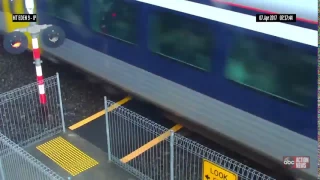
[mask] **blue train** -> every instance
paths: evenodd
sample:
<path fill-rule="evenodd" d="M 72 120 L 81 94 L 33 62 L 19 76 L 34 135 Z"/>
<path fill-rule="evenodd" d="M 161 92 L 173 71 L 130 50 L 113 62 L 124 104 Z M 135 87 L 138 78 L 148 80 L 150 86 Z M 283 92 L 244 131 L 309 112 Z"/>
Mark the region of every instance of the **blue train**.
<path fill-rule="evenodd" d="M 306 1 L 298 0 L 283 1 L 273 0 L 266 1 L 246 0 L 136 0 L 37 0 L 37 5 L 40 24 L 54 24 L 64 29 L 68 38 L 62 47 L 55 49 L 43 48 L 50 57 L 57 57 L 70 64 L 118 86 L 185 117 L 193 122 L 251 149 L 258 154 L 282 162 L 283 156 L 311 156 L 311 168 L 294 172 L 299 177 L 315 179 L 317 172 L 317 50 L 318 43 L 317 22 L 317 0 Z M 295 13 L 298 17 L 296 23 L 257 23 L 255 17 L 256 13 Z M 252 159 L 252 151 L 240 152 Z M 0 24 L 0 29 L 5 30 L 5 23 Z M 0 12 L 0 21 L 4 15 Z M 221 141 L 226 146 L 232 145 Z"/>

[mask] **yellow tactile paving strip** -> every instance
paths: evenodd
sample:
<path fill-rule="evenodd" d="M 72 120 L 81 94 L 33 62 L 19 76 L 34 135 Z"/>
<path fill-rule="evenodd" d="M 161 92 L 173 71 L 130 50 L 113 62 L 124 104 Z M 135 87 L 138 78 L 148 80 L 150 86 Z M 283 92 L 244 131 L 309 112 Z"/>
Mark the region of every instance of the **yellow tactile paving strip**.
<path fill-rule="evenodd" d="M 97 161 L 90 157 L 70 143 L 66 140 L 61 137 L 57 137 L 57 138 L 51 140 L 43 144 L 36 147 L 36 148 L 53 161 L 73 176 L 75 176 L 88 169 L 93 167 L 94 166 L 99 164 Z"/>

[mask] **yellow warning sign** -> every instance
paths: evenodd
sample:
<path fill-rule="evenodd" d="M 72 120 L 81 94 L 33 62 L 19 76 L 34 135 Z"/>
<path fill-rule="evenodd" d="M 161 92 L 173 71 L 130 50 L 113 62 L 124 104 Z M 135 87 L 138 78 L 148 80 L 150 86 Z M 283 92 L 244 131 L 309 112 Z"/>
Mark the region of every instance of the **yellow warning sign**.
<path fill-rule="evenodd" d="M 202 180 L 238 180 L 238 175 L 216 164 L 205 159 L 203 159 L 203 167 Z"/>

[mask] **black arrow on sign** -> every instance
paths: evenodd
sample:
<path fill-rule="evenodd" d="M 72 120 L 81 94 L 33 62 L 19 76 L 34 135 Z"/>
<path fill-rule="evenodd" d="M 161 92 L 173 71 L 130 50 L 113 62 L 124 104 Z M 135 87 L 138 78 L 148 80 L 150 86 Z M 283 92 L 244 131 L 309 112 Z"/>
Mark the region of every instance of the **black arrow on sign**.
<path fill-rule="evenodd" d="M 210 177 L 207 175 L 204 177 L 208 180 L 210 180 Z"/>

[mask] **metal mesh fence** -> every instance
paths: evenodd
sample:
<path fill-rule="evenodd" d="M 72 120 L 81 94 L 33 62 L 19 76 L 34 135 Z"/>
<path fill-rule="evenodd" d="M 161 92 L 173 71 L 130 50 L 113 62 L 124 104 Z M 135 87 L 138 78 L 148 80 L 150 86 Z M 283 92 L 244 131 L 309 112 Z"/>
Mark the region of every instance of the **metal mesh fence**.
<path fill-rule="evenodd" d="M 61 132 L 65 131 L 62 107 L 60 87 L 59 76 L 57 75 L 44 80 L 47 99 L 47 103 L 44 105 L 39 103 L 38 85 L 35 83 L 24 86 L 2 94 L 0 94 L 0 176 L 0 180 L 16 180 L 20 179 L 27 180 L 33 180 L 37 179 L 46 180 L 64 180 L 62 178 L 39 161 L 22 148 L 52 136 Z"/>
<path fill-rule="evenodd" d="M 178 134 L 174 134 L 174 166 L 181 168 L 176 168 L 174 173 L 177 179 L 183 179 L 184 176 L 191 177 L 188 179 L 197 180 L 202 180 L 203 166 L 203 160 L 207 160 L 227 169 L 237 174 L 241 180 L 248 180 L 246 179 L 255 180 L 274 180 L 274 178 L 268 176 L 258 171 L 232 159 L 225 156 L 202 145 Z M 226 178 L 221 178 L 226 174 L 222 175 L 217 172 L 218 176 L 222 179 L 228 179 Z M 215 172 L 211 172 L 214 177 Z"/>
<path fill-rule="evenodd" d="M 137 149 L 143 146 L 165 132 L 167 129 L 151 121 L 120 106 L 120 107 L 108 114 L 109 120 L 109 129 L 111 149 L 109 151 L 112 156 L 111 159 L 118 165 L 123 167 L 141 179 L 149 179 L 160 180 L 169 179 L 170 174 L 169 165 L 170 144 L 166 141 L 162 141 L 155 146 L 151 148 L 145 153 L 140 154 L 138 150 L 133 156 L 137 155 L 136 158 L 131 159 L 130 157 L 126 158 L 127 155 L 133 152 Z M 108 107 L 113 104 L 113 102 L 107 101 Z M 143 147 L 140 152 L 144 150 Z"/>
<path fill-rule="evenodd" d="M 114 104 L 114 102 L 105 100 L 106 116 L 106 131 L 108 142 L 108 158 L 115 163 L 140 179 L 166 180 L 201 180 L 204 178 L 203 165 L 204 161 L 212 162 L 220 167 L 229 170 L 230 173 L 237 174 L 239 180 L 273 180 L 275 179 L 260 172 L 210 149 L 198 143 L 173 132 L 168 129 L 145 118 L 121 106 L 108 113 L 106 109 Z M 211 179 L 216 175 L 216 179 L 232 179 L 225 177 L 229 174 L 224 174 L 212 172 L 211 177 L 206 179 Z"/>
<path fill-rule="evenodd" d="M 21 146 L 25 146 L 39 141 L 43 139 L 59 133 L 64 129 L 64 123 L 62 113 L 62 108 L 59 78 L 58 74 L 44 80 L 47 99 L 47 103 L 44 105 L 39 103 L 38 84 L 34 83 L 24 86 L 2 94 L 0 94 L 0 132 L 14 142 Z"/>
<path fill-rule="evenodd" d="M 1 153 L 0 158 L 0 180 L 62 180 L 64 179 L 51 170 L 46 166 L 36 159 L 31 155 L 9 139 L 7 137 L 0 133 L 0 149 Z"/>

